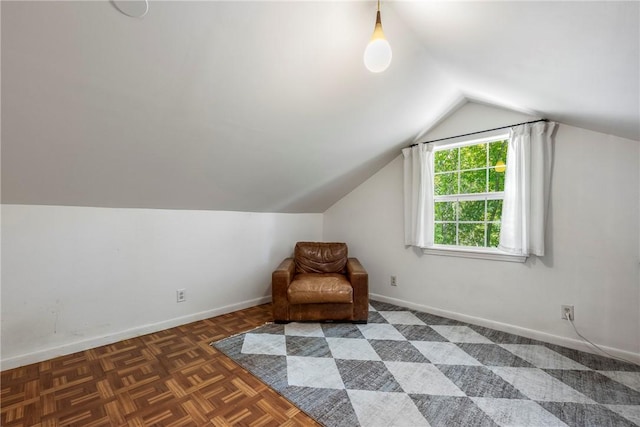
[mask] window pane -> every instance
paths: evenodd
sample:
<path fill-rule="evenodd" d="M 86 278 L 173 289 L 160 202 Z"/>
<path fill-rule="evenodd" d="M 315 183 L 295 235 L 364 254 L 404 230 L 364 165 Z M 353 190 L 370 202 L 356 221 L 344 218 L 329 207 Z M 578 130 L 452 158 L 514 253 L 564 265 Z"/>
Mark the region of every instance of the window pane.
<path fill-rule="evenodd" d="M 502 207 L 502 200 L 487 200 L 487 221 L 498 221 L 501 219 Z"/>
<path fill-rule="evenodd" d="M 438 174 L 434 176 L 434 185 L 435 195 L 440 195 L 457 194 L 458 179 L 458 175 L 457 171 L 452 173 Z"/>
<path fill-rule="evenodd" d="M 487 160 L 486 155 L 486 144 L 478 144 L 460 148 L 460 166 L 461 170 L 468 169 L 482 168 L 486 168 L 486 164 Z"/>
<path fill-rule="evenodd" d="M 489 169 L 489 192 L 495 192 L 504 191 L 505 173 L 496 171 L 496 169 Z"/>
<path fill-rule="evenodd" d="M 443 172 L 456 170 L 458 167 L 458 149 L 453 149 L 449 150 L 436 151 L 434 154 L 434 172 Z"/>
<path fill-rule="evenodd" d="M 456 227 L 455 223 L 436 223 L 434 231 L 434 244 L 452 245 L 456 245 Z"/>
<path fill-rule="evenodd" d="M 486 170 L 478 170 L 476 171 L 469 171 L 460 173 L 460 194 L 475 193 L 482 193 L 486 191 Z"/>
<path fill-rule="evenodd" d="M 459 206 L 460 212 L 459 221 L 484 221 L 485 215 L 485 200 L 479 201 L 463 201 L 459 202 Z"/>
<path fill-rule="evenodd" d="M 480 193 L 491 192 L 504 192 L 508 140 L 501 140 L 445 150 L 439 150 L 434 153 L 434 196 L 455 196 L 453 197 L 439 197 L 434 206 L 434 243 L 441 245 L 480 247 L 497 247 L 499 243 L 501 219 L 503 200 L 489 200 Z M 463 200 L 455 201 L 458 194 Z"/>
<path fill-rule="evenodd" d="M 459 245 L 466 246 L 485 246 L 484 240 L 485 224 L 481 223 L 482 224 L 459 224 Z"/>
<path fill-rule="evenodd" d="M 455 208 L 456 202 L 436 202 L 434 209 L 435 221 L 456 221 L 456 215 Z"/>
<path fill-rule="evenodd" d="M 494 142 L 489 145 L 489 166 L 495 166 L 498 161 L 503 161 L 501 162 L 506 163 L 507 144 L 507 140 Z"/>
<path fill-rule="evenodd" d="M 489 223 L 487 224 L 488 246 L 491 247 L 497 247 L 499 243 L 500 231 L 500 224 L 501 223 L 498 222 L 494 223 Z"/>

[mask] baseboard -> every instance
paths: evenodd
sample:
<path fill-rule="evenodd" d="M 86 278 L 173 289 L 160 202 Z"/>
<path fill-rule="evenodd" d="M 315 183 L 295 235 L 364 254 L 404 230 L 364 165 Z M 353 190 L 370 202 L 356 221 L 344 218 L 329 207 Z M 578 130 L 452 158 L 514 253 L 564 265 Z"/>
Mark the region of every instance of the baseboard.
<path fill-rule="evenodd" d="M 370 296 L 371 299 L 417 310 L 440 316 L 449 318 L 514 334 L 537 340 L 570 348 L 598 355 L 603 355 L 590 345 L 579 339 L 575 339 L 551 334 L 544 332 L 495 321 L 483 318 L 466 315 L 461 313 L 444 310 L 429 306 L 372 293 Z M 627 351 L 598 344 L 602 349 L 615 356 L 640 364 L 640 354 Z"/>
<path fill-rule="evenodd" d="M 167 320 L 155 323 L 143 325 L 117 332 L 57 346 L 0 360 L 0 370 L 5 370 L 40 362 L 61 356 L 101 346 L 111 344 L 123 340 L 163 330 L 197 321 L 229 313 L 235 311 L 254 306 L 267 303 L 271 301 L 270 295 L 233 304 Z"/>

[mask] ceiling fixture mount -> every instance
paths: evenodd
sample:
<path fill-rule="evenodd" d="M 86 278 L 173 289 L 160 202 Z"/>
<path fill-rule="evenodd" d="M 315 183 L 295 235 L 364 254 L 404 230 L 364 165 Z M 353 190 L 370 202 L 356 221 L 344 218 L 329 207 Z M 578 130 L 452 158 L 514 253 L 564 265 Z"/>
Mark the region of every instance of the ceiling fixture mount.
<path fill-rule="evenodd" d="M 377 73 L 384 71 L 389 67 L 392 57 L 392 51 L 390 45 L 384 35 L 381 22 L 380 5 L 380 0 L 377 1 L 377 10 L 376 21 L 373 34 L 370 41 L 365 50 L 364 55 L 364 63 L 367 69 L 372 72 Z"/>
<path fill-rule="evenodd" d="M 144 0 L 144 10 L 140 13 L 139 8 L 140 1 L 127 0 L 125 1 L 114 0 L 110 0 L 110 3 L 119 11 L 123 14 L 130 17 L 135 18 L 144 18 L 147 14 L 149 10 L 149 0 Z"/>

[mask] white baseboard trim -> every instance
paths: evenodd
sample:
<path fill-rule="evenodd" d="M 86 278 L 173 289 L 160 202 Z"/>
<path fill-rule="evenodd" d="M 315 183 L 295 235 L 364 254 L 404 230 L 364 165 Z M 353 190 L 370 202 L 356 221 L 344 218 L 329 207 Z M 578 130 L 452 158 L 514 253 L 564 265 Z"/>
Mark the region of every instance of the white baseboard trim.
<path fill-rule="evenodd" d="M 128 339 L 209 318 L 270 302 L 271 296 L 257 298 L 179 317 L 155 323 L 142 325 L 121 331 L 73 342 L 0 360 L 0 370 L 5 370 L 40 362 L 61 356 L 78 352 Z"/>
<path fill-rule="evenodd" d="M 440 316 L 449 318 L 514 334 L 537 340 L 570 348 L 598 355 L 604 355 L 580 339 L 575 339 L 551 334 L 544 332 L 495 321 L 483 318 L 466 315 L 461 313 L 444 310 L 429 306 L 410 302 L 377 294 L 370 293 L 371 299 L 417 310 Z M 628 351 L 598 344 L 601 348 L 615 356 L 640 364 L 640 353 L 635 353 Z"/>

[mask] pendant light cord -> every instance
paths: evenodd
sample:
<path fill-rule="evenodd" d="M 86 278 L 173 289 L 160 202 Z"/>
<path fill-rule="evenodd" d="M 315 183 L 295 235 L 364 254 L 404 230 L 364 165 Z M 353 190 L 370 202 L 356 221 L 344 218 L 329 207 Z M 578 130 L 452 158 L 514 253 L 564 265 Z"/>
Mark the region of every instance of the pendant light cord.
<path fill-rule="evenodd" d="M 149 0 L 144 0 L 145 2 L 145 9 L 143 13 L 139 15 L 132 15 L 126 12 L 120 8 L 117 4 L 115 0 L 111 0 L 111 2 L 115 8 L 123 14 L 130 17 L 135 18 L 142 18 L 147 15 L 147 14 L 149 10 Z"/>

